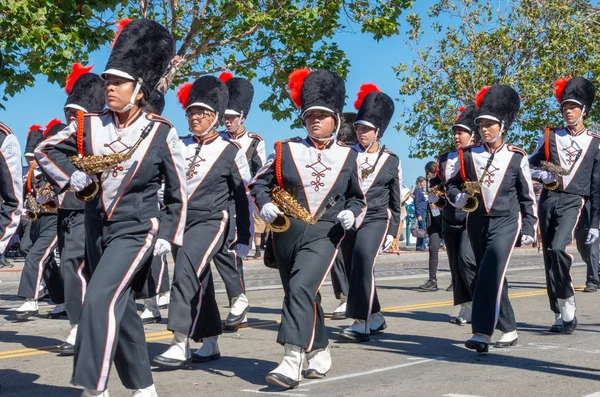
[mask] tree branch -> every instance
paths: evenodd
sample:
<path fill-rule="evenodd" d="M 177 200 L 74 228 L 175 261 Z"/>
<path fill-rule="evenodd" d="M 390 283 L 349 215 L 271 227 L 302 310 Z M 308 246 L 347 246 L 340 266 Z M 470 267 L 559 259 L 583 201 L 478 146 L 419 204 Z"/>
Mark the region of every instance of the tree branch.
<path fill-rule="evenodd" d="M 148 10 L 148 0 L 139 0 L 140 8 L 140 16 L 143 18 L 147 18 Z"/>
<path fill-rule="evenodd" d="M 211 1 L 212 0 L 205 0 L 205 2 L 203 6 L 202 10 L 200 14 L 200 19 L 204 19 L 205 18 L 208 7 Z"/>
<path fill-rule="evenodd" d="M 220 47 L 233 42 L 236 42 L 242 39 L 251 35 L 257 31 L 259 29 L 260 25 L 257 24 L 244 32 L 241 33 L 233 37 L 232 37 L 216 42 L 209 43 L 207 48 L 209 48 Z"/>
<path fill-rule="evenodd" d="M 171 13 L 171 35 L 175 37 L 175 31 L 177 27 L 177 10 L 176 12 L 178 0 L 169 0 Z"/>
<path fill-rule="evenodd" d="M 181 75 L 183 77 L 190 77 L 197 78 L 204 75 L 211 74 L 223 71 L 230 69 L 234 69 L 238 68 L 243 65 L 259 61 L 265 58 L 270 57 L 270 54 L 262 54 L 239 61 L 234 62 L 226 64 L 222 66 L 211 69 L 195 72 L 186 73 Z"/>

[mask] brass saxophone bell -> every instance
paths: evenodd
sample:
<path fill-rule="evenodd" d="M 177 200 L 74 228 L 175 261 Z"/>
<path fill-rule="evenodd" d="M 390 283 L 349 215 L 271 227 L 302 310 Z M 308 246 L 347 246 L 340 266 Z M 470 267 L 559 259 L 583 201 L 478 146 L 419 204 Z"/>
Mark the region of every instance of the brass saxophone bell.
<path fill-rule="evenodd" d="M 551 191 L 555 190 L 559 187 L 559 183 L 558 180 L 557 180 L 547 184 L 546 183 L 542 183 L 543 188 L 544 188 Z"/>
<path fill-rule="evenodd" d="M 469 213 L 474 212 L 478 207 L 479 203 L 478 198 L 473 195 L 471 195 L 467 197 L 467 201 L 466 205 L 462 208 L 463 211 Z"/>
<path fill-rule="evenodd" d="M 38 219 L 38 214 L 33 212 L 28 211 L 26 219 L 27 222 L 33 222 Z"/>
<path fill-rule="evenodd" d="M 99 186 L 98 182 L 92 181 L 92 183 L 79 192 L 75 192 L 75 196 L 78 200 L 86 203 L 92 201 L 98 192 L 99 190 Z"/>
<path fill-rule="evenodd" d="M 290 222 L 289 218 L 285 215 L 278 215 L 276 219 L 272 222 L 266 225 L 267 229 L 268 229 L 273 232 L 276 233 L 284 232 L 288 230 L 290 226 Z"/>

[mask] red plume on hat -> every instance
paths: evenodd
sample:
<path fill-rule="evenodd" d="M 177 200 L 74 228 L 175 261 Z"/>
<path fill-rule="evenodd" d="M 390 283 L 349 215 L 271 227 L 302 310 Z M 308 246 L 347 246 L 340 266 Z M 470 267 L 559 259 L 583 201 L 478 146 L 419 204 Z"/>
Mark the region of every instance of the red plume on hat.
<path fill-rule="evenodd" d="M 311 72 L 308 68 L 303 68 L 293 71 L 288 77 L 288 87 L 290 94 L 291 99 L 296 107 L 301 108 L 302 102 L 302 93 L 301 91 L 303 83 L 306 78 Z"/>
<path fill-rule="evenodd" d="M 228 83 L 226 82 L 235 76 L 230 72 L 224 72 L 219 75 L 219 79 L 224 83 Z"/>
<path fill-rule="evenodd" d="M 117 22 L 117 28 L 115 36 L 111 45 L 111 49 L 113 47 L 123 29 L 131 22 L 132 22 L 132 19 L 128 18 L 124 18 Z"/>
<path fill-rule="evenodd" d="M 461 106 L 459 109 L 458 113 L 455 118 L 455 121 L 459 118 L 462 113 L 466 108 L 465 106 Z"/>
<path fill-rule="evenodd" d="M 56 125 L 61 123 L 61 120 L 56 118 L 52 120 L 46 125 L 45 131 L 44 129 L 43 135 L 44 137 L 48 134 L 52 127 L 53 127 Z"/>
<path fill-rule="evenodd" d="M 178 99 L 184 110 L 188 107 L 187 106 L 189 96 L 191 89 L 193 83 L 189 82 L 181 85 L 178 90 L 176 94 L 176 96 Z"/>
<path fill-rule="evenodd" d="M 38 125 L 31 125 L 29 128 L 27 135 L 27 139 L 29 136 L 33 131 L 42 130 L 42 126 Z"/>
<path fill-rule="evenodd" d="M 479 109 L 487 91 L 492 87 L 490 86 L 483 86 L 477 93 L 475 98 L 476 108 Z"/>
<path fill-rule="evenodd" d="M 357 92 L 357 98 L 354 104 L 355 108 L 355 109 L 359 110 L 365 97 L 370 93 L 373 92 L 380 92 L 380 89 L 374 84 L 371 83 L 361 84 L 358 94 Z"/>
<path fill-rule="evenodd" d="M 94 65 L 88 67 L 84 67 L 84 66 L 78 63 L 74 63 L 72 66 L 72 70 L 70 75 L 66 79 L 65 91 L 69 95 L 71 92 L 73 86 L 79 77 L 90 72 Z"/>
<path fill-rule="evenodd" d="M 571 78 L 572 77 L 568 77 L 557 80 L 552 86 L 555 94 L 556 99 L 559 103 L 559 105 L 562 101 L 563 92 L 565 87 L 567 83 Z"/>

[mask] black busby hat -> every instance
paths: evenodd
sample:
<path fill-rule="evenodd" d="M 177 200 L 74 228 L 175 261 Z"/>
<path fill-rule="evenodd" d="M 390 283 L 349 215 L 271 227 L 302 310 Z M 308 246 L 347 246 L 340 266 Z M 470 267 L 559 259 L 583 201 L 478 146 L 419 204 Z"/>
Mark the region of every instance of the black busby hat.
<path fill-rule="evenodd" d="M 46 126 L 44 131 L 43 132 L 43 139 L 47 139 L 55 135 L 59 132 L 67 127 L 67 125 L 63 123 L 60 119 L 52 119 Z"/>
<path fill-rule="evenodd" d="M 165 105 L 165 100 L 164 95 L 157 90 L 153 90 L 149 97 L 147 101 L 148 108 L 144 109 L 147 113 L 154 113 L 158 115 L 161 115 L 164 109 Z"/>
<path fill-rule="evenodd" d="M 520 105 L 520 99 L 518 93 L 512 88 L 506 85 L 484 86 L 476 95 L 476 106 L 478 110 L 478 114 L 475 120 L 477 124 L 479 119 L 488 119 L 496 121 L 504 125 L 504 132 L 508 130 L 516 118 Z"/>
<path fill-rule="evenodd" d="M 358 111 L 355 122 L 357 124 L 363 124 L 377 129 L 378 138 L 382 137 L 393 115 L 395 107 L 392 99 L 386 94 L 380 91 L 376 85 L 372 84 L 363 84 L 360 88 L 355 103 L 355 107 Z"/>
<path fill-rule="evenodd" d="M 344 106 L 345 98 L 345 87 L 344 82 L 340 76 L 333 72 L 322 70 L 311 71 L 308 69 L 300 69 L 290 73 L 288 86 L 292 100 L 297 107 L 301 108 L 302 118 L 310 110 L 316 109 L 327 111 L 336 115 L 341 115 Z"/>
<path fill-rule="evenodd" d="M 43 135 L 43 127 L 38 125 L 32 125 L 29 129 L 26 140 L 26 145 L 25 150 L 24 157 L 34 156 L 34 152 L 36 147 L 44 140 Z"/>
<path fill-rule="evenodd" d="M 148 98 L 161 77 L 166 71 L 172 58 L 175 54 L 175 43 L 169 31 L 157 22 L 149 19 L 130 20 L 126 19 L 119 22 L 119 30 L 115 38 L 110 56 L 105 69 L 101 76 L 109 74 L 128 79 L 140 84 L 145 97 Z"/>
<path fill-rule="evenodd" d="M 65 90 L 68 95 L 64 108 L 72 108 L 83 111 L 87 113 L 94 113 L 102 111 L 105 106 L 105 88 L 104 83 L 98 74 L 90 73 L 93 66 L 85 67 L 78 63 L 72 65 L 72 73 L 67 77 L 66 82 Z"/>
<path fill-rule="evenodd" d="M 229 99 L 225 114 L 240 116 L 245 118 L 248 114 L 251 107 L 254 94 L 254 89 L 252 84 L 248 80 L 238 77 L 234 77 L 230 72 L 224 72 L 218 78 L 225 83 L 228 89 L 229 95 Z"/>
<path fill-rule="evenodd" d="M 451 128 L 454 129 L 455 127 L 464 129 L 468 131 L 472 134 L 478 131 L 477 126 L 475 123 L 475 119 L 478 115 L 477 109 L 475 105 L 470 105 L 466 107 L 461 107 L 459 110 L 460 112 L 456 118 L 454 123 Z"/>
<path fill-rule="evenodd" d="M 218 114 L 219 118 L 223 116 L 227 107 L 229 96 L 227 86 L 219 79 L 213 76 L 206 75 L 197 79 L 192 83 L 187 83 L 181 86 L 177 93 L 177 97 L 185 110 L 193 106 L 198 106 L 206 108 Z"/>
<path fill-rule="evenodd" d="M 564 103 L 573 102 L 583 107 L 585 112 L 589 115 L 590 111 L 591 111 L 595 95 L 595 88 L 589 80 L 581 77 L 575 77 L 573 78 L 567 78 L 556 81 L 553 85 L 555 95 L 561 107 Z"/>
<path fill-rule="evenodd" d="M 337 134 L 337 140 L 342 142 L 348 145 L 352 145 L 358 143 L 354 123 L 356 116 L 356 112 L 344 112 L 341 117 L 342 119 L 341 126 Z"/>

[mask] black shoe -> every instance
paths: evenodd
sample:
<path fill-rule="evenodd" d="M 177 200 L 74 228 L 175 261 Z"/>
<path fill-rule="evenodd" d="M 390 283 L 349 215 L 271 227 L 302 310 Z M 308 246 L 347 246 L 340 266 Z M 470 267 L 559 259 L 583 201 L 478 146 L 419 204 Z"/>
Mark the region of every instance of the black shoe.
<path fill-rule="evenodd" d="M 504 342 L 497 341 L 494 345 L 494 348 L 505 348 L 509 347 L 516 346 L 518 342 L 518 338 L 517 338 L 512 341 Z"/>
<path fill-rule="evenodd" d="M 287 389 L 291 389 L 299 385 L 299 382 L 279 373 L 271 372 L 265 378 L 267 383 L 271 385 L 283 387 Z"/>
<path fill-rule="evenodd" d="M 556 333 L 562 333 L 563 331 L 563 325 L 558 325 L 554 324 L 549 328 L 549 332 Z"/>
<path fill-rule="evenodd" d="M 314 369 L 309 369 L 305 371 L 304 378 L 309 379 L 322 379 L 326 377 L 326 373 L 321 373 Z"/>
<path fill-rule="evenodd" d="M 14 315 L 14 320 L 17 321 L 25 321 L 27 320 L 31 317 L 37 315 L 39 312 L 39 310 L 33 310 L 35 311 L 16 312 Z"/>
<path fill-rule="evenodd" d="M 160 323 L 162 320 L 162 316 L 158 315 L 160 316 L 155 317 L 151 317 L 145 318 L 142 319 L 143 324 L 146 325 L 156 323 Z"/>
<path fill-rule="evenodd" d="M 370 334 L 361 333 L 356 331 L 351 330 L 346 328 L 339 332 L 338 334 L 340 338 L 346 341 L 357 343 L 366 342 L 370 341 Z"/>
<path fill-rule="evenodd" d="M 220 353 L 217 353 L 213 355 L 207 356 L 202 356 L 195 353 L 193 353 L 192 356 L 192 361 L 195 363 L 202 363 L 210 361 L 219 359 L 221 357 Z"/>
<path fill-rule="evenodd" d="M 256 251 L 254 255 L 248 258 L 256 259 L 258 259 L 262 258 L 262 255 L 260 251 Z"/>
<path fill-rule="evenodd" d="M 189 358 L 184 360 L 174 359 L 161 356 L 163 355 L 159 355 L 155 357 L 154 356 L 153 363 L 156 365 L 166 367 L 173 369 L 177 369 L 182 367 L 186 365 L 191 361 Z"/>
<path fill-rule="evenodd" d="M 593 283 L 587 283 L 585 289 L 584 287 L 583 292 L 587 292 L 592 293 L 597 292 L 597 285 Z"/>
<path fill-rule="evenodd" d="M 67 317 L 68 316 L 66 310 L 64 311 L 54 313 L 50 312 L 47 314 L 47 318 L 52 319 L 58 319 L 64 316 L 65 317 Z"/>
<path fill-rule="evenodd" d="M 424 291 L 437 291 L 438 289 L 437 282 L 436 280 L 432 280 L 430 279 L 420 286 L 418 288 Z"/>
<path fill-rule="evenodd" d="M 465 341 L 465 345 L 468 349 L 475 350 L 479 353 L 488 352 L 489 350 L 489 344 L 484 342 L 469 340 Z"/>
<path fill-rule="evenodd" d="M 452 281 L 448 287 L 447 287 L 445 291 L 448 292 L 454 291 L 453 290 L 453 285 Z"/>
<path fill-rule="evenodd" d="M 231 313 L 229 313 L 227 317 L 222 326 L 223 330 L 227 330 L 234 331 L 243 326 L 247 326 L 247 321 L 245 324 L 243 321 L 246 317 L 249 307 L 249 305 L 241 314 L 236 316 Z"/>
<path fill-rule="evenodd" d="M 563 324 L 562 331 L 564 334 L 572 334 L 575 330 L 577 328 L 578 322 L 576 317 L 574 317 L 573 321 L 569 322 L 567 322 L 563 320 Z"/>
<path fill-rule="evenodd" d="M 66 342 L 57 347 L 58 353 L 62 356 L 73 356 L 74 354 L 74 345 Z"/>

